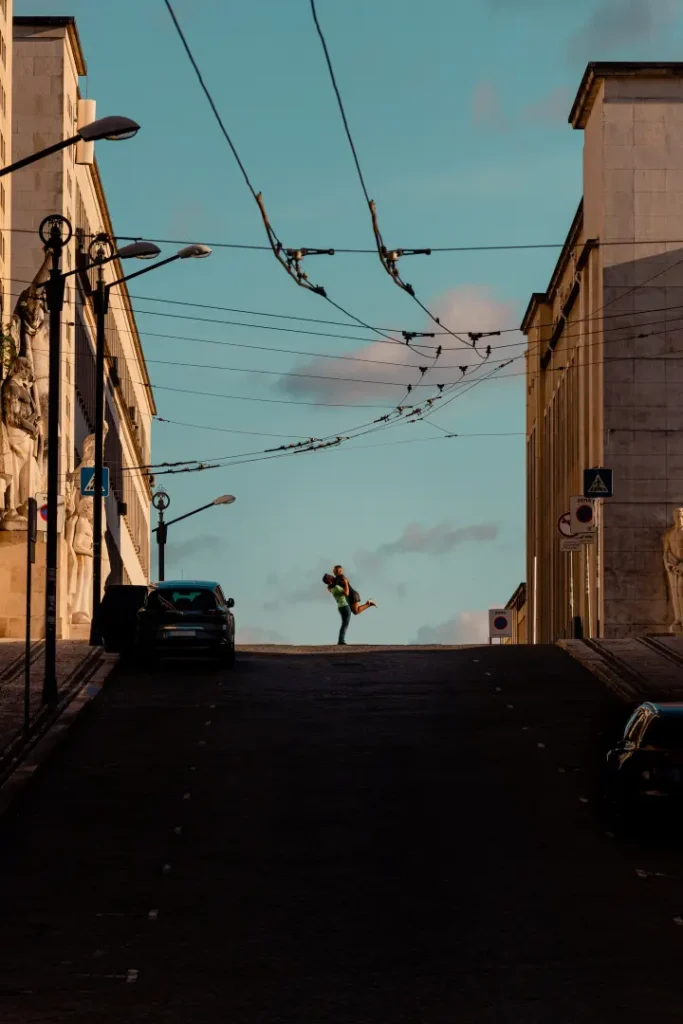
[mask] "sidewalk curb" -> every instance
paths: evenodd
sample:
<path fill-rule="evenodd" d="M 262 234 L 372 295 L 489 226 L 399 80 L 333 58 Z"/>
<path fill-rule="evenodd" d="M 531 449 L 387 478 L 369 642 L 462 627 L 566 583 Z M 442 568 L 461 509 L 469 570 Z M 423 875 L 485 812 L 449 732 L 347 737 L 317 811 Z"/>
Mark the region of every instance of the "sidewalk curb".
<path fill-rule="evenodd" d="M 4 815 L 39 770 L 45 763 L 84 709 L 98 696 L 107 678 L 116 667 L 119 660 L 118 655 L 103 654 L 95 660 L 90 673 L 86 672 L 84 678 L 77 684 L 77 688 L 67 699 L 63 707 L 41 733 L 36 736 L 17 757 L 16 761 L 9 774 L 0 784 L 0 818 Z"/>

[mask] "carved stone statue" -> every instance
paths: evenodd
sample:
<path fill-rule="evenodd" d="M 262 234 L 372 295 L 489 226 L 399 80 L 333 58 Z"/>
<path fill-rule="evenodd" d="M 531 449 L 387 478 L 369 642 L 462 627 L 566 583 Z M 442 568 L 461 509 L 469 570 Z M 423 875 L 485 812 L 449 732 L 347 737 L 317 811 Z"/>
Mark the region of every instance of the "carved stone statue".
<path fill-rule="evenodd" d="M 68 596 L 72 624 L 86 624 L 91 622 L 92 605 L 94 498 L 80 496 L 80 468 L 94 467 L 95 437 L 92 433 L 84 440 L 82 460 L 67 480 L 65 500 L 65 537 L 67 549 Z M 102 557 L 102 589 L 111 571 L 106 542 L 106 523 L 103 515 Z M 103 429 L 105 438 L 108 428 L 106 422 Z"/>
<path fill-rule="evenodd" d="M 42 461 L 45 456 L 45 446 L 48 417 L 49 383 L 49 335 L 45 294 L 45 289 L 38 286 L 48 279 L 51 255 L 48 253 L 28 288 L 21 293 L 17 301 L 10 325 L 10 335 L 14 342 L 18 355 L 28 358 L 32 366 L 35 380 L 35 393 L 44 428 L 40 446 L 39 457 Z"/>
<path fill-rule="evenodd" d="M 30 359 L 19 355 L 2 384 L 2 422 L 0 426 L 0 471 L 3 483 L 3 504 L 0 510 L 2 517 L 0 528 L 4 530 L 27 529 L 27 503 L 42 487 L 42 473 L 38 460 L 40 451 L 41 429 L 41 420 L 34 395 L 35 379 Z"/>
<path fill-rule="evenodd" d="M 683 508 L 679 508 L 675 511 L 673 526 L 668 529 L 664 536 L 664 546 L 663 557 L 668 579 L 674 616 L 674 620 L 669 631 L 676 634 L 683 633 Z"/>

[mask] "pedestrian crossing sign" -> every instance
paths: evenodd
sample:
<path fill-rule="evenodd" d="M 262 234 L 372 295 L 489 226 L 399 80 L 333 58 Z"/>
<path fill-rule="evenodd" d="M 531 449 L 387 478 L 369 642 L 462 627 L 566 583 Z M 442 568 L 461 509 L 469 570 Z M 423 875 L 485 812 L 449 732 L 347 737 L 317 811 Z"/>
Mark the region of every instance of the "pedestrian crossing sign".
<path fill-rule="evenodd" d="M 604 468 L 590 468 L 583 471 L 583 496 L 587 498 L 611 498 L 613 495 L 613 470 Z"/>
<path fill-rule="evenodd" d="M 94 497 L 95 493 L 95 471 L 94 467 L 82 467 L 80 471 L 80 494 L 84 497 Z M 106 467 L 102 467 L 102 484 L 101 495 L 104 499 L 109 496 L 109 469 Z"/>

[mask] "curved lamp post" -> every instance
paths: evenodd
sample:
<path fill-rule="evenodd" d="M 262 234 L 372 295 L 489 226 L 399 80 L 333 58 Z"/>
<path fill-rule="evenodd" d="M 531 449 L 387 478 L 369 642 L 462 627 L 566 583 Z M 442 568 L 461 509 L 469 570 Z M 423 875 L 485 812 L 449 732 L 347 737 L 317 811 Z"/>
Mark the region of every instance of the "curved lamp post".
<path fill-rule="evenodd" d="M 73 145 L 81 141 L 92 142 L 104 139 L 116 141 L 132 138 L 139 131 L 140 127 L 136 122 L 128 118 L 120 116 L 109 116 L 95 121 L 80 128 L 75 135 L 20 160 L 0 170 L 0 177 L 4 176 Z"/>
<path fill-rule="evenodd" d="M 144 259 L 155 258 L 161 251 L 153 243 L 141 241 L 130 244 L 112 255 L 105 255 L 105 247 L 113 247 L 107 236 L 97 236 L 88 249 L 94 264 L 99 268 L 98 284 L 93 297 L 96 319 L 95 459 L 93 485 L 94 514 L 93 519 L 93 581 L 90 644 L 96 646 L 102 643 L 99 620 L 102 591 L 101 564 L 102 554 L 102 533 L 103 513 L 102 482 L 104 458 L 103 443 L 104 431 L 104 370 L 106 313 L 109 305 L 109 295 L 112 288 L 178 260 L 209 257 L 212 249 L 202 244 L 194 244 L 184 247 L 172 256 L 157 262 L 153 265 L 105 284 L 102 269 L 104 264 L 117 256 L 122 259 L 129 257 Z"/>
<path fill-rule="evenodd" d="M 159 514 L 158 526 L 151 531 L 157 534 L 158 554 L 158 576 L 159 582 L 163 582 L 165 578 L 165 549 L 168 526 L 188 518 L 202 511 L 218 505 L 229 505 L 236 501 L 235 496 L 227 494 L 217 497 L 210 502 L 192 511 L 167 522 L 164 521 L 163 513 L 170 506 L 170 498 L 165 490 L 161 489 L 155 493 L 152 501 Z"/>
<path fill-rule="evenodd" d="M 58 697 L 56 666 L 58 534 L 59 452 L 58 436 L 59 432 L 61 356 L 61 316 L 63 307 L 65 280 L 79 271 L 61 272 L 61 256 L 63 249 L 72 237 L 72 225 L 60 215 L 51 215 L 40 224 L 39 234 L 46 248 L 52 255 L 52 266 L 47 281 L 43 282 L 49 314 L 49 385 L 47 475 L 48 512 L 46 546 L 46 576 L 45 667 L 42 698 L 44 704 L 56 704 Z M 103 263 L 115 258 L 150 258 L 161 252 L 153 243 L 137 242 L 103 258 Z M 129 132 L 135 123 L 122 118 L 115 119 L 105 118 L 108 132 L 112 129 L 112 121 L 127 122 Z M 118 124 L 122 131 L 126 126 Z"/>

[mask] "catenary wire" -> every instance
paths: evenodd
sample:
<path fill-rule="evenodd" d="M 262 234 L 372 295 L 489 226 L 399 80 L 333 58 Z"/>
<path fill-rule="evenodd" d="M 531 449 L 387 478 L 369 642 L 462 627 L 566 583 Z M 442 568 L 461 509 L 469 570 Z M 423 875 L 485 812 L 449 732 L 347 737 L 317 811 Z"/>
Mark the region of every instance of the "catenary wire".
<path fill-rule="evenodd" d="M 324 288 L 309 284 L 307 274 L 301 270 L 300 263 L 302 257 L 313 252 L 308 250 L 286 250 L 270 224 L 261 193 L 257 192 L 250 179 L 243 162 L 217 108 L 216 104 L 204 80 L 200 69 L 169 0 L 163 0 L 172 19 L 175 28 L 217 122 L 237 162 L 245 182 L 259 209 L 273 255 L 297 285 L 322 297 L 347 317 L 373 332 L 375 330 L 370 325 L 328 296 Z M 317 250 L 316 254 L 325 254 L 334 255 L 334 250 Z M 402 344 L 398 339 L 390 338 L 395 344 Z"/>
<path fill-rule="evenodd" d="M 186 315 L 138 309 L 134 311 L 136 315 L 154 315 L 180 319 L 194 320 L 216 324 L 221 324 L 266 330 L 274 330 L 291 333 L 350 340 L 366 344 L 382 343 L 382 339 L 376 338 L 366 338 L 322 332 L 304 331 L 293 328 L 273 327 L 268 325 L 254 324 L 209 318 L 194 317 Z M 613 313 L 604 318 L 593 314 L 587 317 L 577 318 L 566 322 L 571 326 L 594 321 L 613 320 L 625 317 L 635 317 L 657 312 L 668 312 L 678 309 L 683 309 L 683 305 L 677 304 L 661 307 L 654 307 L 643 310 Z M 156 299 L 139 296 L 130 296 L 139 300 L 156 301 L 218 310 L 233 311 L 228 307 L 211 306 L 200 303 L 187 303 L 176 300 Z M 530 346 L 547 343 L 547 339 L 541 339 L 537 341 L 531 341 L 527 339 L 508 344 L 492 345 L 494 351 L 500 349 L 526 344 Z M 476 332 L 461 330 L 462 334 L 478 333 L 485 335 L 502 335 L 508 333 L 520 333 L 520 327 L 514 327 L 502 328 L 496 331 Z M 308 321 L 334 325 L 352 327 L 337 321 L 316 320 L 312 318 L 291 317 L 291 319 L 304 319 Z M 533 325 L 533 329 L 552 328 L 557 326 L 558 321 L 552 321 Z M 287 318 L 286 315 L 265 313 L 254 311 L 240 311 L 252 315 L 260 315 Z M 463 351 L 460 346 L 444 346 L 442 351 Z M 110 302 L 110 308 L 126 311 L 128 307 Z M 4 280 L 12 280 L 18 283 L 30 284 L 32 282 L 11 278 L 0 278 Z M 602 329 L 612 331 L 627 329 L 618 325 Z M 155 335 L 150 332 L 138 331 L 139 334 L 147 334 L 160 337 L 174 337 L 160 334 Z M 23 293 L 11 291 L 7 293 L 17 297 Z M 580 337 L 584 335 L 571 335 L 563 333 L 563 337 Z M 206 339 L 179 338 L 178 340 L 192 340 L 201 341 Z M 419 347 L 424 348 L 432 348 L 438 346 L 430 346 L 425 343 Z M 647 323 L 656 323 L 665 322 L 666 318 Z M 663 273 L 658 272 L 651 280 Z M 371 328 L 378 331 L 383 328 Z M 636 326 L 647 326 L 645 323 Z M 387 327 L 387 331 L 394 330 Z M 126 328 L 129 334 L 131 329 Z M 284 349 L 278 351 L 290 351 Z"/>
<path fill-rule="evenodd" d="M 414 300 L 433 322 L 442 327 L 453 337 L 464 345 L 472 348 L 484 361 L 487 357 L 478 352 L 475 341 L 467 342 L 459 335 L 444 325 L 417 296 L 413 287 L 402 279 L 398 268 L 399 260 L 407 250 L 398 250 L 389 252 L 384 244 L 378 222 L 375 203 L 370 197 L 361 167 L 356 146 L 353 139 L 341 94 L 338 86 L 327 43 L 318 17 L 315 0 L 310 0 L 310 8 L 320 42 L 322 46 L 329 75 L 333 88 L 349 145 L 351 149 L 357 173 L 369 211 L 378 254 L 381 263 L 391 279 Z M 408 250 L 414 254 L 430 255 L 430 250 Z M 440 351 L 438 349 L 433 361 L 439 359 Z"/>

